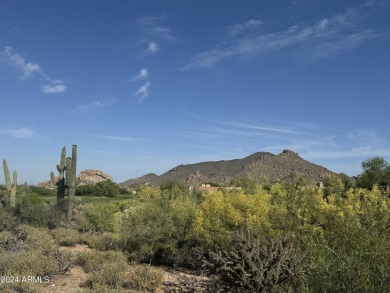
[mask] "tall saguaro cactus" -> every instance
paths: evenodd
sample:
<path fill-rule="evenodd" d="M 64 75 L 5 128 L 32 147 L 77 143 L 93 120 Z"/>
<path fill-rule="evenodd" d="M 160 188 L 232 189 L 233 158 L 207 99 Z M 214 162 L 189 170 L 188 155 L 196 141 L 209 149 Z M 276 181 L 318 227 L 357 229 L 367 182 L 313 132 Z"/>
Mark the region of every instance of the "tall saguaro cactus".
<path fill-rule="evenodd" d="M 68 175 L 69 169 L 67 172 L 66 176 L 69 181 L 67 183 L 69 187 L 68 192 L 68 222 L 70 222 L 72 218 L 74 202 L 75 197 L 76 181 L 76 175 L 77 155 L 77 145 L 72 145 L 72 155 L 71 159 L 67 157 L 67 163 L 70 162 L 70 174 Z"/>
<path fill-rule="evenodd" d="M 65 196 L 68 196 L 68 209 L 67 218 L 69 223 L 72 219 L 74 200 L 75 196 L 76 180 L 77 151 L 77 145 L 72 145 L 72 157 L 66 157 L 66 149 L 64 145 L 61 153 L 61 157 L 60 164 L 56 166 L 59 173 L 59 177 L 57 182 L 55 182 L 54 172 L 50 173 L 52 185 L 57 185 L 57 202 L 61 203 Z"/>
<path fill-rule="evenodd" d="M 59 178 L 57 184 L 57 201 L 61 201 L 63 198 L 64 200 L 66 184 L 65 179 L 65 173 L 66 167 L 65 163 L 66 151 L 65 145 L 62 149 L 61 154 L 60 164 L 59 165 L 57 164 L 56 166 L 59 173 Z"/>
<path fill-rule="evenodd" d="M 17 182 L 17 171 L 14 171 L 13 174 L 13 179 L 11 183 L 11 180 L 10 175 L 7 163 L 5 159 L 3 161 L 3 166 L 5 177 L 6 186 L 7 194 L 10 206 L 15 208 L 16 204 Z"/>

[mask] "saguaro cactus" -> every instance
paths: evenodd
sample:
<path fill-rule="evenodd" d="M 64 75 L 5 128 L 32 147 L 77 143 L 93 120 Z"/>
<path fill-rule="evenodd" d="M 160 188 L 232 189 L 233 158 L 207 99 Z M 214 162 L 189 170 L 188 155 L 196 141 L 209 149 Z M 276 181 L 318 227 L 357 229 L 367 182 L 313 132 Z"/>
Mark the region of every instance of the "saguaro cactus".
<path fill-rule="evenodd" d="M 69 187 L 68 192 L 68 222 L 70 222 L 72 218 L 73 212 L 73 208 L 75 196 L 76 182 L 76 175 L 77 155 L 77 145 L 72 145 L 72 156 L 71 161 L 69 157 L 66 163 L 71 162 L 70 167 L 70 174 L 68 175 L 69 169 L 67 172 L 67 179 L 70 181 L 66 183 Z"/>
<path fill-rule="evenodd" d="M 62 201 L 60 200 L 64 199 L 65 193 L 65 184 L 66 186 L 65 179 L 65 173 L 66 167 L 65 163 L 66 151 L 65 145 L 62 149 L 60 162 L 59 166 L 58 163 L 56 166 L 59 173 L 59 178 L 56 185 L 57 185 L 57 201 Z"/>
<path fill-rule="evenodd" d="M 50 173 L 52 185 L 57 185 L 57 202 L 59 203 L 63 200 L 65 196 L 68 196 L 68 211 L 67 218 L 69 223 L 72 219 L 74 200 L 75 196 L 76 180 L 77 151 L 77 145 L 72 145 L 72 157 L 66 157 L 66 149 L 64 146 L 61 153 L 61 157 L 60 164 L 56 166 L 59 173 L 59 177 L 57 182 L 55 182 L 54 172 Z"/>
<path fill-rule="evenodd" d="M 13 178 L 12 182 L 11 182 L 9 170 L 5 158 L 3 161 L 3 165 L 5 177 L 6 186 L 7 194 L 10 206 L 13 207 L 17 206 L 16 205 L 17 182 L 17 173 L 15 170 L 13 173 Z"/>

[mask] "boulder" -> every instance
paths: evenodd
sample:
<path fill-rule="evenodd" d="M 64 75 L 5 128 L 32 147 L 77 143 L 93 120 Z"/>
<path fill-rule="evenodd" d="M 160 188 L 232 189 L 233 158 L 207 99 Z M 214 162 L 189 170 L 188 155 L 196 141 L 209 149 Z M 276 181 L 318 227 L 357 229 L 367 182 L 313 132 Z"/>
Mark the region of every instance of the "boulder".
<path fill-rule="evenodd" d="M 81 185 L 94 185 L 97 183 L 104 181 L 113 181 L 113 178 L 109 175 L 99 170 L 82 170 L 79 175 L 77 179 L 78 179 L 78 184 Z"/>

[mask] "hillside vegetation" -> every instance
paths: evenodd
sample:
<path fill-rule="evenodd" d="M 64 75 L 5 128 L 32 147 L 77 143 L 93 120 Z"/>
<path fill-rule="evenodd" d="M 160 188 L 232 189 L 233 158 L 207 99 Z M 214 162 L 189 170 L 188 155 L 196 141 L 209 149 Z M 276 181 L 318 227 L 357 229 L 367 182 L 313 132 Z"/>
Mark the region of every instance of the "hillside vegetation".
<path fill-rule="evenodd" d="M 135 188 L 147 183 L 157 186 L 168 181 L 174 181 L 181 182 L 189 186 L 195 186 L 206 183 L 212 182 L 221 186 L 228 186 L 231 180 L 238 178 L 250 178 L 259 183 L 268 183 L 278 181 L 288 182 L 298 178 L 303 178 L 308 182 L 315 184 L 323 180 L 326 175 L 334 173 L 323 167 L 312 163 L 303 159 L 296 153 L 289 150 L 285 150 L 281 153 L 276 155 L 266 152 L 258 152 L 241 159 L 227 160 L 211 162 L 204 162 L 193 164 L 182 164 L 171 169 L 160 176 L 150 173 L 136 179 L 130 179 L 122 183 L 121 186 Z"/>

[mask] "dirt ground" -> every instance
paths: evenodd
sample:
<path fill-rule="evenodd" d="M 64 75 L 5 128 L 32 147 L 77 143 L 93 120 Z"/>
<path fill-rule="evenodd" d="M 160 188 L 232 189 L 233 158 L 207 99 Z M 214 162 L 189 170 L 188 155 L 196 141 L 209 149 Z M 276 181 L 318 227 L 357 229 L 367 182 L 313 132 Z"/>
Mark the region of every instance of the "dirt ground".
<path fill-rule="evenodd" d="M 216 281 L 205 276 L 201 276 L 189 271 L 181 271 L 166 267 L 157 267 L 153 266 L 154 269 L 161 270 L 163 273 L 163 280 L 159 288 L 153 292 L 159 293 L 172 292 L 210 292 L 210 284 Z M 64 275 L 56 275 L 51 278 L 48 284 L 42 284 L 42 293 L 75 293 L 81 292 L 82 288 L 79 286 L 88 278 L 88 274 L 84 272 L 82 267 L 73 265 Z M 94 250 L 85 245 L 77 245 L 73 247 L 60 247 L 60 251 L 67 251 L 74 254 L 81 252 Z M 126 270 L 125 274 L 131 274 L 145 265 L 137 264 L 129 264 Z M 137 291 L 123 288 L 120 292 L 147 292 L 145 291 Z"/>

